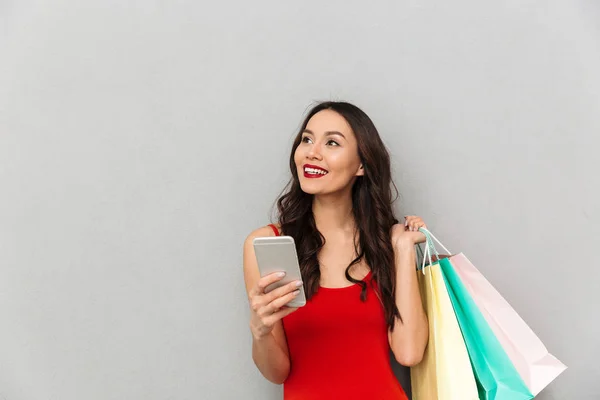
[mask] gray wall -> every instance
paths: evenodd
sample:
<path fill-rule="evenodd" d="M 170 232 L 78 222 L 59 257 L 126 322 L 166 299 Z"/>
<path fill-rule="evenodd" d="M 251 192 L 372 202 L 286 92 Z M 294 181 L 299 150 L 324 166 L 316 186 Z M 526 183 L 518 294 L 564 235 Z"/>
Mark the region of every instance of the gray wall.
<path fill-rule="evenodd" d="M 396 180 L 402 194 L 401 212 L 420 214 L 451 249 L 465 252 L 531 325 L 552 352 L 570 368 L 538 397 L 544 400 L 597 399 L 600 388 L 600 352 L 597 307 L 600 302 L 600 274 L 594 258 L 600 238 L 598 152 L 600 125 L 600 7 L 597 1 L 453 1 L 325 2 L 239 1 L 220 4 L 176 1 L 15 1 L 0 1 L 0 397 L 7 400 L 220 399 L 278 399 L 282 390 L 263 380 L 251 361 L 247 308 L 241 270 L 241 244 L 249 231 L 268 222 L 270 206 L 288 178 L 287 159 L 291 140 L 307 107 L 315 100 L 344 99 L 357 103 L 374 119 L 393 155 Z"/>

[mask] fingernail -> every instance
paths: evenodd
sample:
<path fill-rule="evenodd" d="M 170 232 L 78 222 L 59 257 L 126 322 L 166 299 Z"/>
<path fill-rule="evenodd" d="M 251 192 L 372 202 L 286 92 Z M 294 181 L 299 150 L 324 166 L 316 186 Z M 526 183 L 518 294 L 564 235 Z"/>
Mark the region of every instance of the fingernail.
<path fill-rule="evenodd" d="M 298 281 L 294 284 L 298 287 L 299 287 L 303 285 L 303 282 L 302 281 Z"/>
<path fill-rule="evenodd" d="M 297 290 L 293 292 L 294 297 L 295 296 L 299 294 L 300 292 L 300 290 Z"/>
<path fill-rule="evenodd" d="M 277 275 L 279 277 L 283 277 L 285 276 L 285 272 L 278 272 Z"/>

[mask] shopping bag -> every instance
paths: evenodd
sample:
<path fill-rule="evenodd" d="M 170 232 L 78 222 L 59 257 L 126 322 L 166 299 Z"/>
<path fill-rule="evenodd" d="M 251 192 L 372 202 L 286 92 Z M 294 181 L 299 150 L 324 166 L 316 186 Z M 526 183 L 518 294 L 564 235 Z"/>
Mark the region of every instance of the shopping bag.
<path fill-rule="evenodd" d="M 422 268 L 417 274 L 423 304 L 428 317 L 429 327 L 429 339 L 422 362 L 410 369 L 412 394 L 413 400 L 478 400 L 477 386 L 465 344 L 441 272 L 439 264 L 424 266 L 425 260 L 424 256 Z"/>
<path fill-rule="evenodd" d="M 489 325 L 532 394 L 536 395 L 568 368 L 552 355 L 532 330 L 510 305 L 491 284 L 467 258 L 464 254 L 458 254 L 450 258 L 452 266 Z"/>
<path fill-rule="evenodd" d="M 535 397 L 526 385 L 502 346 L 453 267 L 452 258 L 441 258 L 439 262 L 442 275 L 448 291 L 468 352 L 478 386 L 479 398 L 483 400 L 527 400 Z M 427 238 L 427 250 L 440 258 L 434 243 L 432 234 L 423 228 L 423 231 Z"/>

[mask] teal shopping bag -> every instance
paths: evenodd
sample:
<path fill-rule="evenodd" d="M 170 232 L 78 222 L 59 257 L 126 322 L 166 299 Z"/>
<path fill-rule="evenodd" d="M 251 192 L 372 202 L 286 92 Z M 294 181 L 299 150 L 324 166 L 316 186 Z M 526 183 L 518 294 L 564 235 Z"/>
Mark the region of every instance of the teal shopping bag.
<path fill-rule="evenodd" d="M 452 258 L 440 258 L 433 243 L 432 236 L 429 232 L 424 232 L 427 237 L 427 244 L 432 252 L 438 256 L 442 273 L 467 349 L 478 387 L 480 400 L 528 400 L 534 397 L 522 379 L 474 301 L 453 267 L 451 262 Z"/>
<path fill-rule="evenodd" d="M 480 400 L 528 400 L 534 397 L 527 387 L 494 334 L 453 268 L 450 259 L 446 258 L 440 260 L 441 269 L 467 348 L 478 386 Z"/>

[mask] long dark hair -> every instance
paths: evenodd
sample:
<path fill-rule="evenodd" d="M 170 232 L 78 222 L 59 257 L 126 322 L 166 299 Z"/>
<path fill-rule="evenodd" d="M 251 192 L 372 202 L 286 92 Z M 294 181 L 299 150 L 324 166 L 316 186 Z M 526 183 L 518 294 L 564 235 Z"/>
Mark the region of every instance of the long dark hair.
<path fill-rule="evenodd" d="M 283 233 L 294 238 L 296 245 L 307 298 L 311 297 L 319 289 L 320 271 L 317 255 L 325 243 L 325 238 L 317 229 L 312 211 L 313 195 L 303 192 L 300 185 L 294 157 L 295 152 L 301 141 L 303 132 L 311 118 L 321 110 L 333 110 L 347 120 L 355 135 L 358 143 L 358 153 L 364 169 L 364 176 L 358 176 L 352 188 L 352 202 L 353 214 L 357 228 L 356 252 L 357 256 L 346 268 L 345 275 L 350 282 L 361 285 L 361 300 L 366 300 L 366 283 L 352 277 L 349 273 L 350 268 L 364 259 L 370 267 L 378 296 L 383 305 L 388 326 L 392 330 L 397 317 L 401 319 L 395 300 L 395 278 L 394 253 L 391 242 L 391 228 L 399 221 L 395 218 L 392 206 L 392 186 L 397 191 L 391 177 L 391 170 L 389 154 L 373 122 L 360 108 L 345 102 L 322 102 L 313 107 L 306 116 L 294 141 L 290 158 L 290 167 L 292 178 L 277 201 L 280 227 Z"/>

